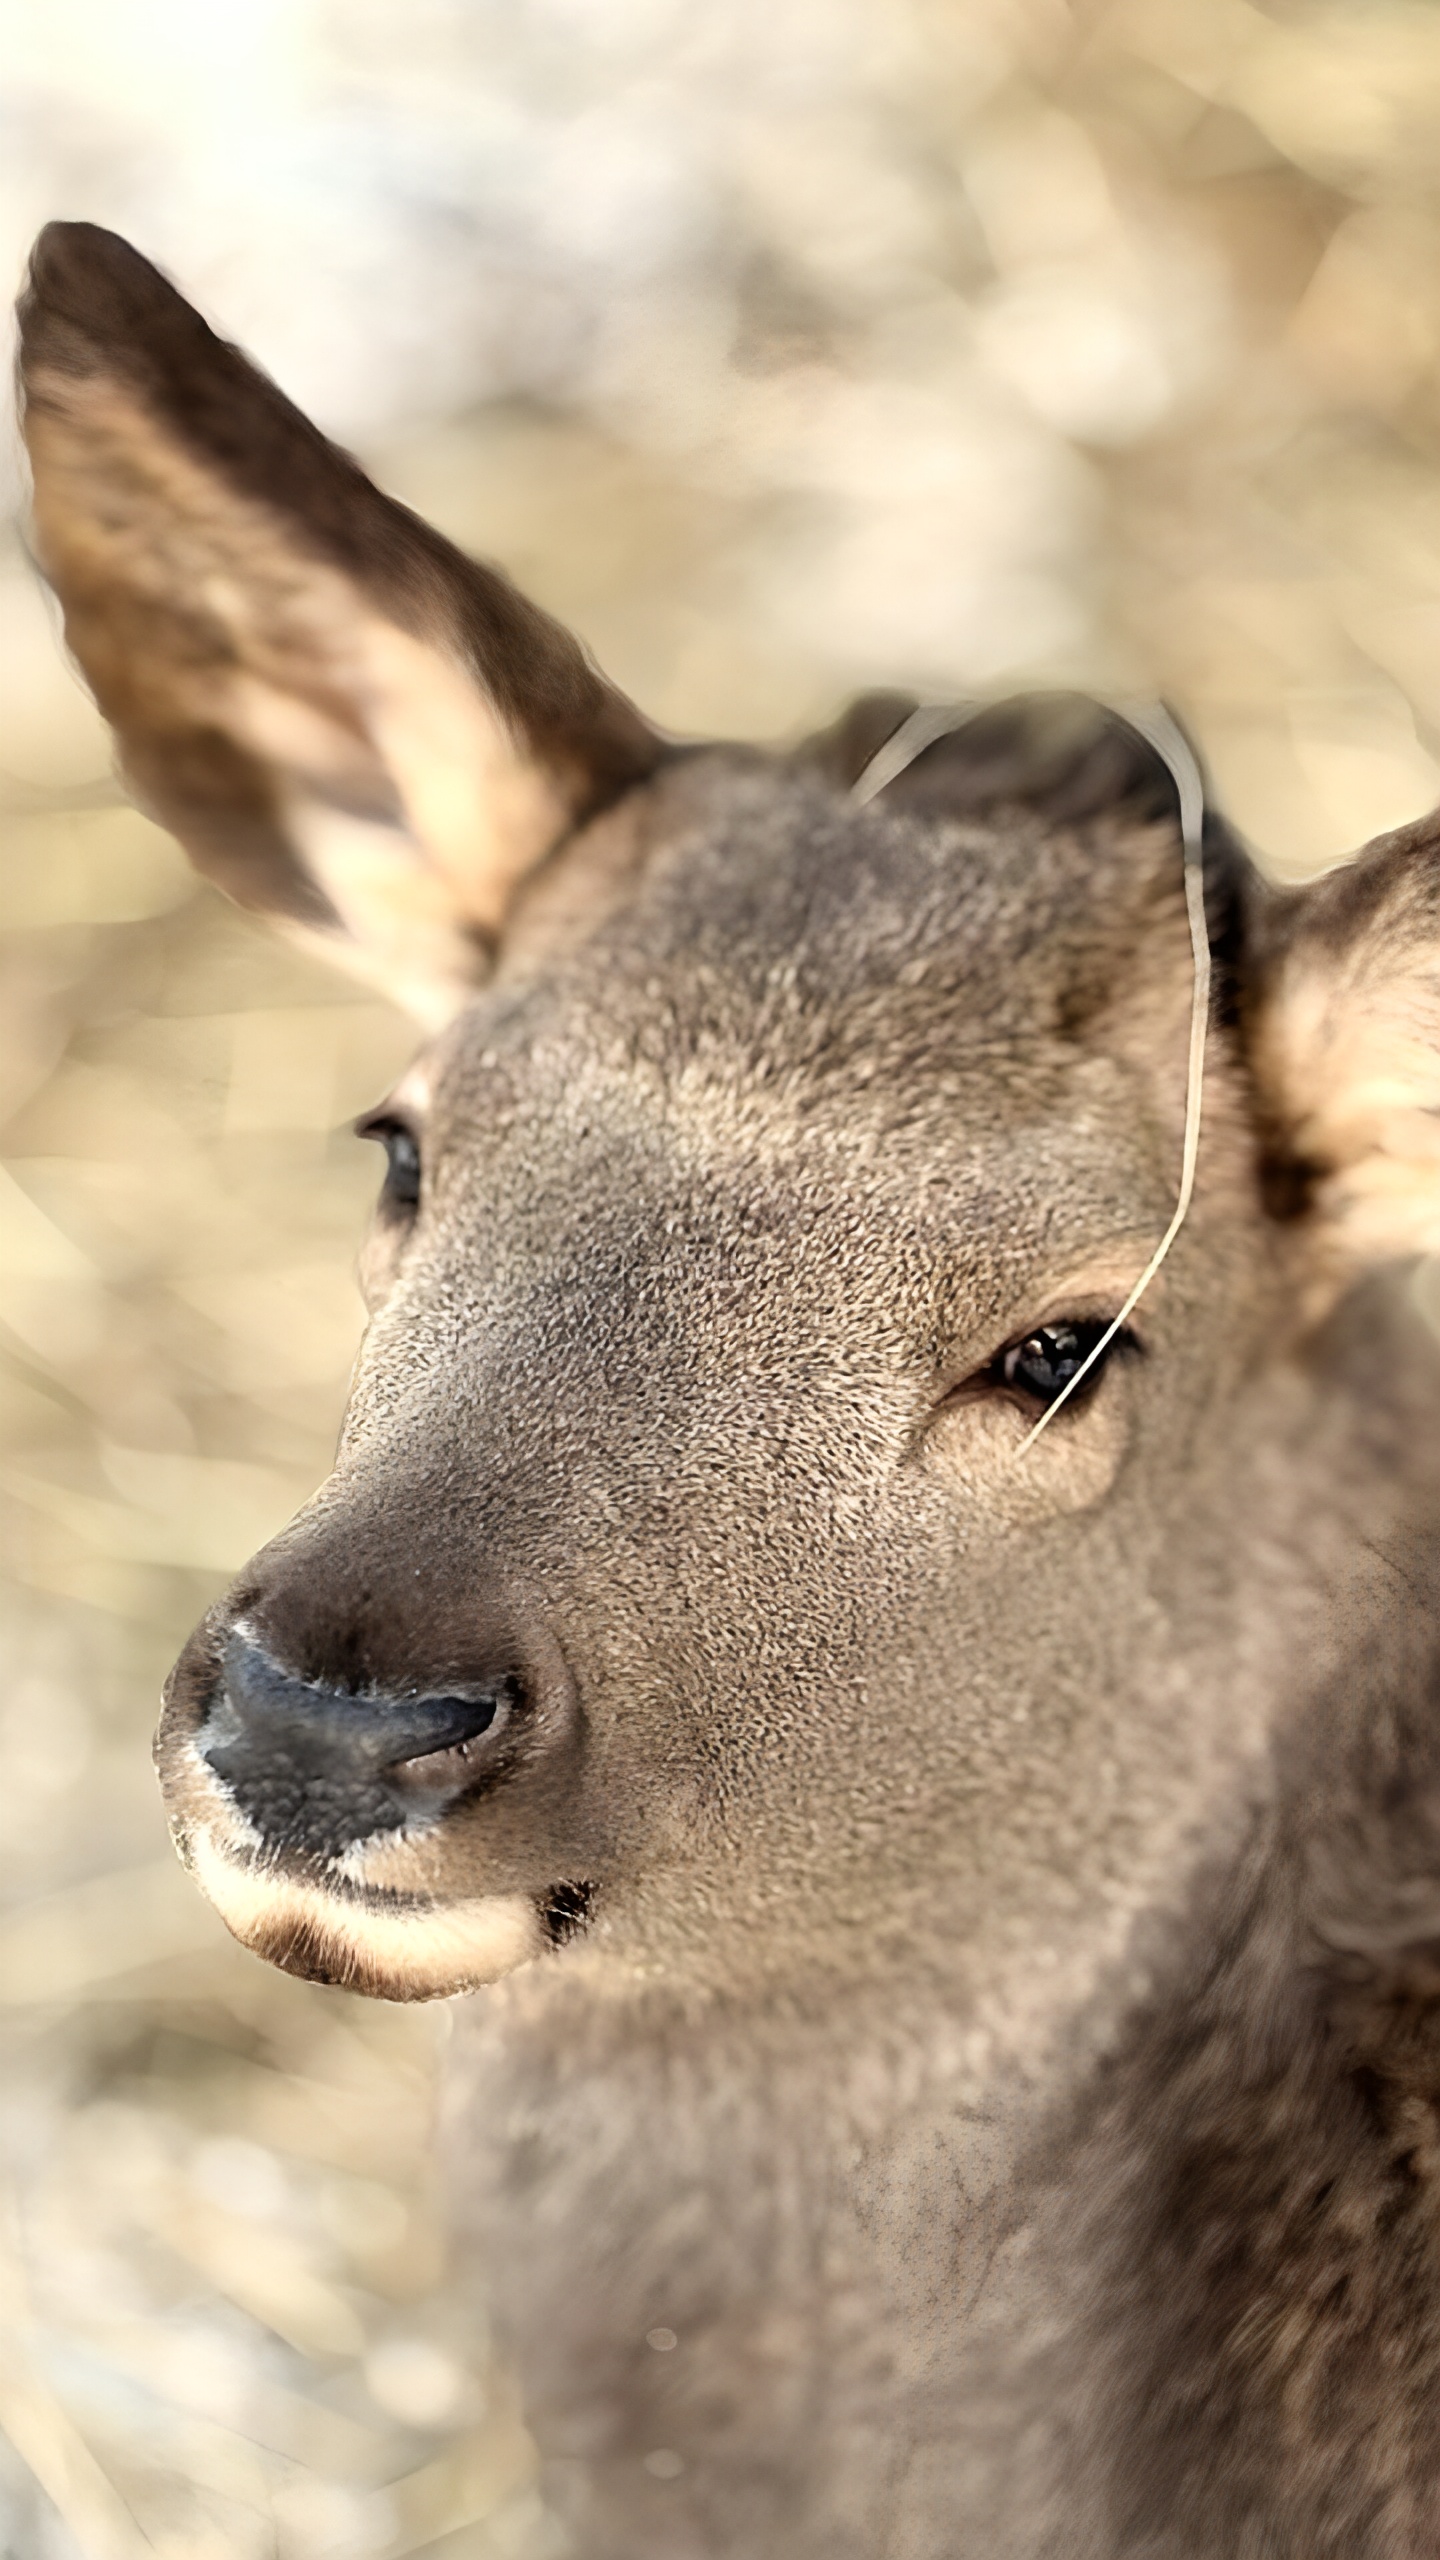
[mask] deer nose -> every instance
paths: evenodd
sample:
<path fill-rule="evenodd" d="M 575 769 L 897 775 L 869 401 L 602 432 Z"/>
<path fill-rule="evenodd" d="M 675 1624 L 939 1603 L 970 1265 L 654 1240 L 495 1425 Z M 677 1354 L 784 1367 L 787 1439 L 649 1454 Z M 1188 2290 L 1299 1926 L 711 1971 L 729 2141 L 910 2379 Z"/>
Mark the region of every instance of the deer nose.
<path fill-rule="evenodd" d="M 251 1635 L 232 1629 L 221 1654 L 220 1675 L 194 1744 L 267 1848 L 334 1857 L 375 1834 L 426 1823 L 495 1771 L 503 1755 L 503 1739 L 520 1701 L 519 1680 L 505 1673 L 465 1694 L 362 1696 L 304 1680 L 275 1662 Z"/>

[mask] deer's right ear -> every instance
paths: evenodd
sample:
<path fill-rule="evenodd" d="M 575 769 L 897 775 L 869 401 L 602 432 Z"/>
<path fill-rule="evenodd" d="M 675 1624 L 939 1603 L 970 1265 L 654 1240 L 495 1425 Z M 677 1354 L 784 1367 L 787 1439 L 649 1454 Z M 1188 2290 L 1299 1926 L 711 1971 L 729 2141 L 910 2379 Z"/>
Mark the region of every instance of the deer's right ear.
<path fill-rule="evenodd" d="M 381 493 L 122 239 L 87 224 L 53 224 L 39 237 L 21 310 L 21 363 L 40 560 L 63 605 L 67 640 L 118 738 L 123 769 L 142 801 L 182 839 L 198 867 L 241 901 L 302 929 L 430 1022 L 445 1019 L 481 975 L 517 884 L 568 831 L 657 766 L 663 743 L 555 622 Z"/>

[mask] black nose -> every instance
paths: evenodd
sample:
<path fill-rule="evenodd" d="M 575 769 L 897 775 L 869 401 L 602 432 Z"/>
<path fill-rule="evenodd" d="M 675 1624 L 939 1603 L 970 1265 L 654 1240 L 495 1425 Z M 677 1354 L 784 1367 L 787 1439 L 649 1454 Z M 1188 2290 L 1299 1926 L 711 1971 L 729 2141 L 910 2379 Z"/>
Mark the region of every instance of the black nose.
<path fill-rule="evenodd" d="M 334 1857 L 374 1834 L 424 1822 L 495 1773 L 520 1696 L 518 1681 L 506 1674 L 466 1695 L 379 1697 L 349 1694 L 303 1681 L 275 1664 L 255 1641 L 231 1631 L 221 1657 L 221 1680 L 195 1738 L 197 1747 L 267 1846 Z"/>

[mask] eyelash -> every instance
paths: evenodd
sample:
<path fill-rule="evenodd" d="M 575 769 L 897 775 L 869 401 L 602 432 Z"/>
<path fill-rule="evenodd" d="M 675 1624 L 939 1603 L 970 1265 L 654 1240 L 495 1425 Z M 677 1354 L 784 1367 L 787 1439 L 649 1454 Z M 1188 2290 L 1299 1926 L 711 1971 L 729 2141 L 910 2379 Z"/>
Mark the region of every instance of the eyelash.
<path fill-rule="evenodd" d="M 376 1112 L 356 1124 L 356 1135 L 382 1144 L 386 1148 L 387 1166 L 381 1200 L 411 1215 L 418 1206 L 421 1189 L 422 1166 L 419 1140 L 407 1123 L 391 1115 Z"/>

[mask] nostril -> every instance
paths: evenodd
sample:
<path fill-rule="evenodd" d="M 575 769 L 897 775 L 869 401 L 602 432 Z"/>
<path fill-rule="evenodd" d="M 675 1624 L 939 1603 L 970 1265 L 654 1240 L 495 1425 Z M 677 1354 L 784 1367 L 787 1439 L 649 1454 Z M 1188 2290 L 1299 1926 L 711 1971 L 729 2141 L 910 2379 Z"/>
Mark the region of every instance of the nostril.
<path fill-rule="evenodd" d="M 493 1727 L 500 1709 L 499 1695 L 469 1701 L 457 1699 L 415 1702 L 425 1713 L 414 1717 L 404 1735 L 395 1727 L 383 1737 L 386 1749 L 395 1742 L 400 1745 L 386 1766 L 408 1766 L 454 1750 L 465 1751 L 473 1741 Z"/>
<path fill-rule="evenodd" d="M 494 1731 L 507 1714 L 514 1695 L 514 1684 L 507 1681 L 470 1699 L 456 1696 L 410 1700 L 354 1700 L 362 1727 L 358 1747 L 378 1765 L 390 1769 L 412 1766 L 458 1751 L 464 1752 L 479 1738 Z"/>
<path fill-rule="evenodd" d="M 497 1767 L 497 1745 L 521 1700 L 520 1684 L 508 1673 L 466 1695 L 455 1693 L 419 1697 L 357 1696 L 303 1681 L 279 1666 L 253 1641 L 235 1631 L 224 1646 L 220 1683 L 195 1738 L 197 1749 L 268 1844 L 336 1855 L 358 1840 L 438 1811 Z"/>

